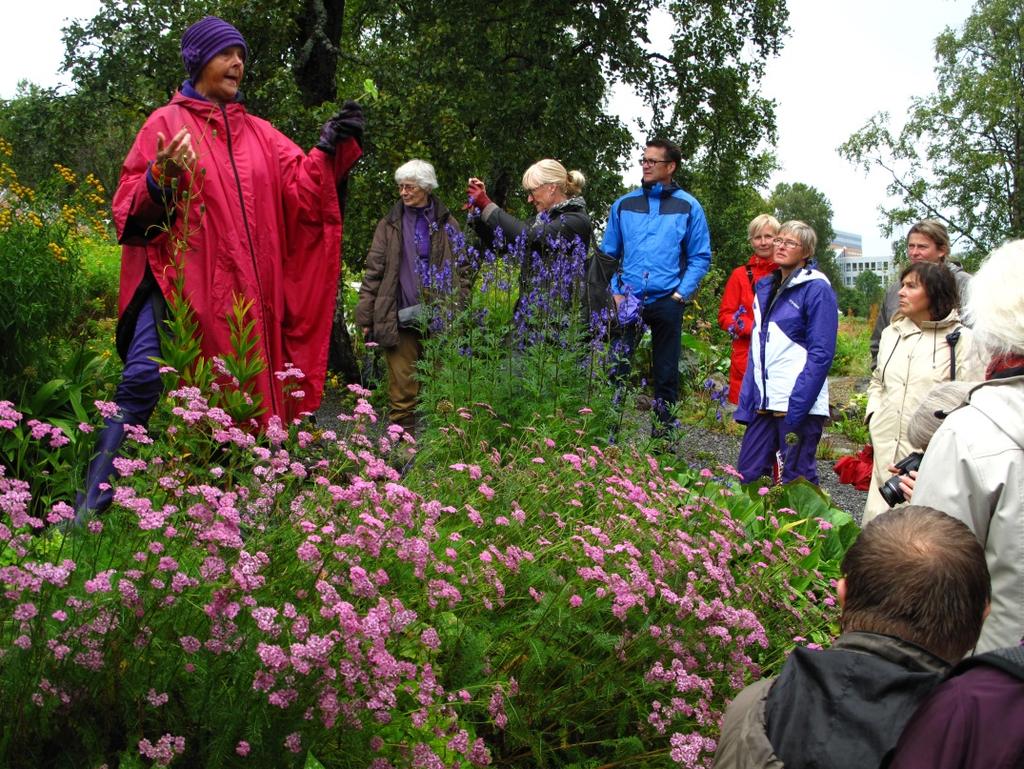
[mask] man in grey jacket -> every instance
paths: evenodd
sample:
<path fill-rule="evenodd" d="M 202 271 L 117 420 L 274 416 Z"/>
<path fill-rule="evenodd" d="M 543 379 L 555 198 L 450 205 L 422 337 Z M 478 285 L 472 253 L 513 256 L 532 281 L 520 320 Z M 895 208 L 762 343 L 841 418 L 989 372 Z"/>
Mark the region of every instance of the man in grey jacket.
<path fill-rule="evenodd" d="M 944 263 L 949 268 L 956 282 L 961 307 L 966 301 L 971 275 L 954 262 L 949 261 L 950 249 L 950 241 L 947 229 L 942 223 L 934 220 L 922 220 L 911 227 L 907 237 L 907 254 L 910 262 L 928 261 L 934 263 Z M 876 367 L 881 334 L 889 324 L 898 308 L 901 280 L 897 279 L 886 291 L 873 330 L 870 342 L 871 362 L 871 369 Z"/>
<path fill-rule="evenodd" d="M 941 680 L 951 665 L 975 645 L 990 601 L 989 579 L 981 546 L 962 522 L 931 508 L 910 506 L 890 511 L 869 523 L 843 559 L 843 577 L 837 584 L 842 633 L 829 650 L 794 649 L 777 678 L 761 680 L 744 689 L 728 707 L 714 764 L 717 769 L 796 769 L 827 766 L 831 769 L 859 769 L 878 766 L 883 756 L 892 749 L 917 706 Z"/>

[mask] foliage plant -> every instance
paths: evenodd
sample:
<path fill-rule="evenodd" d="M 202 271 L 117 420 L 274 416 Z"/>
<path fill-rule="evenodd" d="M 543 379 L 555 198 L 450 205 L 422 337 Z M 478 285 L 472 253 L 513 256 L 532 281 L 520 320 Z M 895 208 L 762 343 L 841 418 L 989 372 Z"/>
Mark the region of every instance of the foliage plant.
<path fill-rule="evenodd" d="M 437 458 L 438 463 L 461 460 L 482 439 L 492 443 L 507 435 L 506 425 L 559 424 L 565 414 L 585 413 L 588 434 L 606 437 L 621 414 L 609 378 L 609 324 L 604 313 L 589 318 L 581 290 L 586 255 L 580 238 L 550 237 L 537 247 L 528 246 L 526 232 L 507 242 L 500 232 L 492 247 L 476 248 L 462 234 L 451 231 L 457 262 L 423 274 L 423 284 L 429 299 L 430 316 L 424 322 L 421 410 L 430 431 L 424 443 L 427 451 L 459 449 L 458 456 Z M 488 417 L 467 421 L 467 410 L 484 403 Z M 467 272 L 477 277 L 468 292 L 460 282 L 460 275 Z M 455 440 L 432 440 L 439 433 L 460 436 Z"/>
<path fill-rule="evenodd" d="M 352 385 L 355 407 L 336 431 L 270 420 L 264 432 L 252 433 L 250 414 L 232 413 L 224 391 L 243 393 L 256 371 L 244 300 L 234 303 L 234 350 L 218 363 L 201 357 L 187 301 L 175 300 L 163 346 L 165 374 L 174 385 L 147 430 L 131 427 L 110 511 L 75 527 L 72 506 L 58 500 L 39 505 L 26 478 L 4 469 L 0 476 L 0 705 L 11 721 L 0 737 L 0 763 L 11 766 L 192 766 L 459 767 L 497 764 L 540 767 L 709 765 L 724 704 L 750 677 L 774 671 L 798 636 L 824 641 L 835 618 L 828 587 L 842 543 L 822 499 L 794 500 L 801 513 L 777 506 L 802 490 L 744 492 L 726 471 L 677 471 L 628 447 L 600 448 L 588 437 L 605 432 L 615 413 L 596 331 L 582 316 L 575 287 L 582 264 L 580 249 L 552 243 L 517 289 L 510 285 L 518 247 L 479 255 L 483 284 L 464 296 L 447 273 L 423 276 L 431 310 L 424 363 L 428 424 L 424 449 L 404 480 L 396 470 L 417 449 L 399 426 L 382 427 L 363 389 Z M 0 435 L 16 452 L 54 439 L 54 425 L 36 424 L 8 402 L 0 404 Z M 116 418 L 116 405 L 98 402 L 99 415 Z M 300 382 L 301 372 L 276 372 Z"/>
<path fill-rule="evenodd" d="M 751 676 L 774 670 L 797 635 L 822 640 L 835 616 L 826 588 L 840 550 L 821 500 L 777 498 L 803 491 L 742 492 L 730 477 L 663 467 L 654 458 L 616 447 L 602 450 L 568 438 L 587 416 L 569 416 L 557 442 L 544 425 L 512 428 L 451 466 L 416 469 L 403 483 L 389 462 L 408 439 L 398 428 L 382 429 L 362 390 L 341 432 L 273 422 L 262 437 L 240 429 L 195 386 L 172 391 L 152 431 L 132 430 L 132 452 L 120 460 L 114 507 L 106 514 L 62 533 L 57 525 L 74 513 L 60 501 L 35 518 L 25 480 L 1 474 L 0 704 L 9 721 L 0 738 L 0 763 L 10 766 L 299 766 L 312 755 L 325 766 L 541 766 L 656 765 L 708 766 L 724 704 Z M 23 418 L 4 403 L 0 431 L 13 433 Z M 466 409 L 464 424 L 492 416 L 483 405 Z"/>
<path fill-rule="evenodd" d="M 843 435 L 855 444 L 861 445 L 871 443 L 868 427 L 864 420 L 866 411 L 867 399 L 867 393 L 855 393 L 850 399 L 847 405 L 842 409 L 841 416 L 832 423 L 832 431 Z"/>
<path fill-rule="evenodd" d="M 36 189 L 21 184 L 11 165 L 13 151 L 9 143 L 0 138 L 0 292 L 5 297 L 0 312 L 0 397 L 17 397 L 23 384 L 38 386 L 53 375 L 61 362 L 60 341 L 71 336 L 82 319 L 84 294 L 81 261 L 81 240 L 88 235 L 105 235 L 105 225 L 98 211 L 105 203 L 102 189 L 95 177 L 89 176 L 81 180 L 67 168 L 58 164 L 53 166 L 54 174 Z"/>
<path fill-rule="evenodd" d="M 836 353 L 829 374 L 833 376 L 844 376 L 865 377 L 869 376 L 871 371 L 870 344 L 870 337 L 872 325 L 863 318 L 843 317 L 839 324 L 839 331 L 836 342 Z"/>

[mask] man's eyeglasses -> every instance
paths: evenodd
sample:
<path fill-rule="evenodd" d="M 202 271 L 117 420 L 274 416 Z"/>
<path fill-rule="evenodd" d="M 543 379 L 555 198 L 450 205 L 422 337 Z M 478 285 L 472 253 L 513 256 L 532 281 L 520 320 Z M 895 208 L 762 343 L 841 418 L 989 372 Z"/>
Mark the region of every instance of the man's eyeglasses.
<path fill-rule="evenodd" d="M 787 249 L 793 249 L 801 247 L 801 243 L 793 240 L 778 238 L 776 238 L 772 241 L 775 247 L 783 247 Z"/>
<path fill-rule="evenodd" d="M 655 165 L 659 163 L 669 163 L 674 161 L 668 160 L 663 160 L 643 157 L 638 160 L 640 166 Z"/>

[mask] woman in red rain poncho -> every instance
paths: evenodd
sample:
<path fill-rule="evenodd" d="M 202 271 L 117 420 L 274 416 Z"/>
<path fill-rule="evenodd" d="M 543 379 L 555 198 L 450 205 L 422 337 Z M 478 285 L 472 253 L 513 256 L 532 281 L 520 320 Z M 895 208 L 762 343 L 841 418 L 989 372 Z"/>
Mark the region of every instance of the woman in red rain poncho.
<path fill-rule="evenodd" d="M 358 105 L 350 101 L 325 124 L 316 147 L 307 154 L 267 122 L 246 112 L 239 91 L 249 47 L 237 28 L 212 15 L 193 24 L 182 36 L 182 55 L 189 77 L 168 104 L 156 110 L 142 127 L 124 163 L 112 209 L 119 242 L 123 245 L 117 342 L 126 366 L 115 398 L 121 415 L 108 419 L 87 477 L 85 499 L 79 501 L 79 513 L 108 507 L 112 495 L 107 484 L 126 424 L 146 424 L 161 394 L 160 374 L 152 358 L 161 354 L 157 328 L 182 265 L 184 294 L 198 320 L 204 356 L 211 357 L 231 351 L 227 317 L 236 296 L 249 302 L 265 370 L 256 378 L 256 391 L 262 398 L 262 424 L 274 416 L 286 420 L 318 407 L 322 393 L 341 253 L 342 214 L 338 191 L 361 154 L 363 115 Z M 290 365 L 304 372 L 300 397 L 287 396 L 276 374 Z"/>

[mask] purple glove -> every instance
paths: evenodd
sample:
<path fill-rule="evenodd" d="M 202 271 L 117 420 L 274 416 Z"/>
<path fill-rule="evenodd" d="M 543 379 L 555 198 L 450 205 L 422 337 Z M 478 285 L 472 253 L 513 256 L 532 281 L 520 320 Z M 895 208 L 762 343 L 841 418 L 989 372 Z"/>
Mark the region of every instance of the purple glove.
<path fill-rule="evenodd" d="M 323 125 L 316 147 L 329 154 L 333 155 L 337 144 L 345 138 L 352 137 L 362 146 L 365 123 L 365 118 L 361 107 L 356 101 L 346 100 L 339 111 Z"/>

